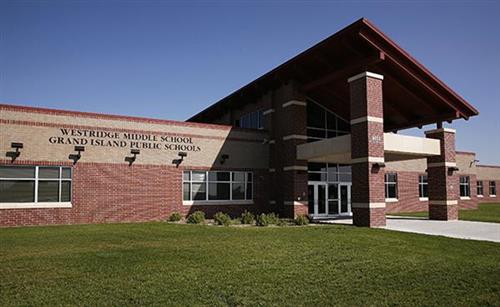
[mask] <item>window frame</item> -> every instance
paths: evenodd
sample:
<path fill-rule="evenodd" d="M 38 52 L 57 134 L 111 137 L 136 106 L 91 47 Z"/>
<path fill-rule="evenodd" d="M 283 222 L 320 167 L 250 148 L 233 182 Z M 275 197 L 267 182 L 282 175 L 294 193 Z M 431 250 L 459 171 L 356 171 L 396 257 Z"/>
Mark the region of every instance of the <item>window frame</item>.
<path fill-rule="evenodd" d="M 331 111 L 322 105 L 311 99 L 307 97 L 307 105 L 314 105 L 322 110 L 324 114 L 324 127 L 320 128 L 320 127 L 309 126 L 309 123 L 306 123 L 306 128 L 307 142 L 313 142 L 323 140 L 331 137 L 328 136 L 329 133 L 335 133 L 335 137 L 341 136 L 343 135 L 350 134 L 350 131 L 339 129 L 339 120 L 345 122 L 348 126 L 350 122 L 341 117 L 337 114 Z M 335 129 L 328 128 L 328 116 L 330 113 L 335 119 Z M 321 132 L 323 133 L 323 137 L 314 136 L 310 135 L 309 131 Z M 306 112 L 308 112 L 307 107 L 306 108 Z"/>
<path fill-rule="evenodd" d="M 419 174 L 418 182 L 419 194 L 419 200 L 422 201 L 428 201 L 428 175 L 426 174 Z M 425 192 L 424 186 L 427 187 L 427 194 L 426 196 L 424 192 Z M 422 179 L 426 178 L 425 179 L 425 180 Z"/>
<path fill-rule="evenodd" d="M 489 196 L 492 197 L 496 197 L 496 181 L 489 181 Z M 493 191 L 494 193 L 491 192 Z"/>
<path fill-rule="evenodd" d="M 480 180 L 476 182 L 477 197 L 484 197 L 484 188 L 483 181 Z M 481 190 L 481 194 L 480 192 Z"/>
<path fill-rule="evenodd" d="M 6 165 L 2 164 L 0 167 L 25 168 L 34 168 L 34 178 L 23 178 L 15 177 L 11 178 L 5 177 L 0 177 L 0 181 L 30 181 L 34 182 L 34 189 L 33 202 L 0 202 L 0 209 L 18 209 L 41 208 L 72 208 L 73 186 L 73 167 L 60 165 Z M 39 201 L 39 190 L 40 182 L 58 182 L 58 201 Z M 40 177 L 40 170 L 45 168 L 58 168 L 58 178 L 46 178 Z M 62 190 L 63 182 L 70 182 L 69 197 L 69 201 L 62 201 Z M 69 178 L 63 178 L 63 169 L 69 169 L 70 173 Z"/>
<path fill-rule="evenodd" d="M 471 187 L 470 176 L 460 176 L 459 179 L 459 191 L 460 199 L 470 199 L 471 197 Z M 466 192 L 465 195 L 462 195 L 462 187 L 465 187 L 464 192 Z M 462 183 L 462 179 L 465 179 L 464 183 L 463 181 Z"/>
<path fill-rule="evenodd" d="M 254 186 L 253 171 L 233 171 L 215 170 L 211 171 L 189 170 L 184 170 L 182 173 L 182 199 L 184 205 L 203 204 L 253 204 L 254 194 L 253 196 Z M 216 184 L 219 183 L 225 183 L 229 184 L 229 199 L 209 199 L 209 187 L 210 183 Z M 192 187 L 193 183 L 200 183 L 203 181 L 193 181 L 193 172 L 205 173 L 205 199 L 201 199 L 197 200 L 193 199 L 193 189 Z M 242 182 L 244 186 L 244 199 L 233 199 L 233 184 L 241 184 Z M 229 181 L 211 180 L 209 173 L 229 173 Z M 235 173 L 244 173 L 244 181 L 233 180 Z M 190 191 L 188 200 L 184 198 L 185 193 L 184 186 L 188 182 Z M 185 180 L 184 173 L 189 172 L 189 180 Z M 250 194 L 251 198 L 248 198 L 248 186 L 251 190 Z"/>
<path fill-rule="evenodd" d="M 238 123 L 238 127 L 246 129 L 251 129 L 262 130 L 265 128 L 264 125 L 265 121 L 264 116 L 264 112 L 263 108 L 258 110 L 252 111 L 241 115 L 235 122 L 236 123 L 237 122 Z M 251 118 L 252 116 L 256 116 L 256 122 L 257 126 L 256 127 L 252 127 L 251 125 L 247 126 L 243 126 L 247 121 L 251 122 Z"/>
<path fill-rule="evenodd" d="M 397 202 L 398 200 L 398 174 L 394 172 L 389 172 L 384 174 L 384 179 L 385 197 L 385 201 L 388 202 Z M 395 197 L 388 197 L 389 195 L 389 185 L 394 185 L 395 189 Z M 389 175 L 394 175 L 395 181 L 393 182 L 389 182 L 388 179 Z"/>

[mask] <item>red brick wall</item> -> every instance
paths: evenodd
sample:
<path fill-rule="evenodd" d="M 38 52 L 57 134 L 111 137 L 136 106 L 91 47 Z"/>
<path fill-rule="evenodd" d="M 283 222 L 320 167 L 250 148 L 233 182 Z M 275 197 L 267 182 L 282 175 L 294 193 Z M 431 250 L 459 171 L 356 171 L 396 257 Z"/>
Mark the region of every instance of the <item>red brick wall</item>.
<path fill-rule="evenodd" d="M 265 172 L 259 171 L 254 171 L 254 205 L 211 204 L 207 205 L 186 206 L 182 205 L 182 173 L 183 169 L 165 165 L 134 165 L 130 166 L 126 164 L 78 163 L 73 167 L 72 200 L 72 208 L 14 209 L 0 209 L 0 226 L 17 226 L 63 224 L 76 224 L 126 222 L 138 222 L 164 220 L 173 212 L 179 212 L 186 215 L 196 210 L 202 210 L 210 217 L 219 210 L 235 216 L 246 210 L 259 213 L 267 210 L 267 177 Z M 36 165 L 53 165 L 53 163 L 39 164 Z"/>
<path fill-rule="evenodd" d="M 398 202 L 386 202 L 386 210 L 388 213 L 395 212 L 403 212 L 428 211 L 428 201 L 421 201 L 419 198 L 419 175 L 424 173 L 412 172 L 390 172 L 393 173 L 397 173 L 398 187 Z"/>
<path fill-rule="evenodd" d="M 483 198 L 479 197 L 477 198 L 479 203 L 483 202 L 488 203 L 500 203 L 500 193 L 499 188 L 500 184 L 500 180 L 489 180 L 479 179 L 477 180 L 483 181 Z M 489 193 L 489 185 L 490 181 L 495 181 L 496 183 L 496 197 L 491 197 Z"/>

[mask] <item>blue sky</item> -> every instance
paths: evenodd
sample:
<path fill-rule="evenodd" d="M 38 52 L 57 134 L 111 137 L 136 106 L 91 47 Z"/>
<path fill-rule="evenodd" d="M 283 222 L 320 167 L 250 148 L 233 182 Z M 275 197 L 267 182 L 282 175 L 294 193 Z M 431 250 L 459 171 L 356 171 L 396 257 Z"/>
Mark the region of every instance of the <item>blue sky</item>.
<path fill-rule="evenodd" d="M 185 119 L 361 17 L 369 19 L 446 83 L 480 110 L 480 116 L 454 122 L 453 127 L 457 129 L 457 149 L 477 152 L 481 164 L 500 163 L 500 2 L 487 1 L 190 1 L 0 1 L 0 101 L 4 103 L 181 120 Z M 409 134 L 423 134 L 412 129 Z"/>

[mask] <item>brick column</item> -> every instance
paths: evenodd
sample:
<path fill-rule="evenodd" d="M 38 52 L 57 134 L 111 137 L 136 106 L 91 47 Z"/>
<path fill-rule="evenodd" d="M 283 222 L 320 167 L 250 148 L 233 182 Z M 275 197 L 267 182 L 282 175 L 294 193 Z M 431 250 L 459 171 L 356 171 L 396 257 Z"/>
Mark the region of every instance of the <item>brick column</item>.
<path fill-rule="evenodd" d="M 429 186 L 429 219 L 436 220 L 457 220 L 458 218 L 459 177 L 456 170 L 452 170 L 456 167 L 455 134 L 455 130 L 447 128 L 440 128 L 424 132 L 427 138 L 438 139 L 440 142 L 441 156 L 427 157 L 428 188 Z"/>
<path fill-rule="evenodd" d="M 352 169 L 352 200 L 353 222 L 355 226 L 381 227 L 386 225 L 385 212 L 384 158 L 383 99 L 382 81 L 384 76 L 368 72 L 364 72 L 348 79 L 350 90 L 351 147 Z"/>
<path fill-rule="evenodd" d="M 275 143 L 273 153 L 273 162 L 272 167 L 275 174 L 275 185 L 273 194 L 278 194 L 276 201 L 280 211 L 280 216 L 292 218 L 300 214 L 308 214 L 307 185 L 307 160 L 297 160 L 297 145 L 305 143 L 307 138 L 306 133 L 306 102 L 305 98 L 298 90 L 299 86 L 292 81 L 279 89 L 275 91 L 273 99 L 273 125 L 275 129 L 273 131 L 273 140 Z"/>

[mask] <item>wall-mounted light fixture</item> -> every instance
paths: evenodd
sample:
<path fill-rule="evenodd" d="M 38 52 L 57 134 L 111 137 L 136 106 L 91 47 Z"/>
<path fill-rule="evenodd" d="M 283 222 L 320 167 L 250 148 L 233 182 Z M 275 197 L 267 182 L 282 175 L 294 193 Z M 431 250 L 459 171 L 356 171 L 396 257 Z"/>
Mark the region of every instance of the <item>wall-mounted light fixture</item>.
<path fill-rule="evenodd" d="M 456 166 L 450 166 L 449 168 L 448 166 L 448 171 L 452 173 L 455 171 L 457 171 L 460 169 Z"/>
<path fill-rule="evenodd" d="M 81 152 L 83 152 L 85 151 L 85 147 L 83 146 L 75 146 L 74 149 L 77 153 L 75 154 L 70 154 L 69 157 L 70 160 L 73 160 L 73 164 L 75 164 L 80 160 L 81 156 Z"/>
<path fill-rule="evenodd" d="M 15 149 L 15 151 L 11 151 L 6 153 L 6 156 L 11 158 L 11 162 L 14 162 L 20 155 L 21 154 L 20 149 L 24 148 L 23 147 L 23 143 L 17 142 L 12 142 L 11 144 L 11 148 Z"/>
<path fill-rule="evenodd" d="M 481 161 L 478 160 L 476 159 L 470 162 L 470 166 L 468 167 L 472 167 L 472 165 L 477 163 Z"/>
<path fill-rule="evenodd" d="M 136 160 L 138 154 L 140 154 L 140 150 L 138 149 L 133 149 L 132 148 L 131 153 L 133 156 L 130 157 L 130 156 L 125 157 L 125 161 L 129 163 L 129 166 L 131 166 Z"/>
<path fill-rule="evenodd" d="M 179 151 L 178 156 L 181 158 L 172 160 L 172 164 L 175 164 L 177 169 L 179 166 L 183 161 L 186 156 L 187 158 L 187 153 L 185 152 L 180 152 Z"/>
<path fill-rule="evenodd" d="M 386 166 L 384 162 L 377 162 L 373 163 L 372 167 L 374 171 L 378 172 L 381 168 L 385 168 L 385 166 Z"/>
<path fill-rule="evenodd" d="M 227 154 L 223 154 L 221 155 L 220 164 L 222 165 L 229 159 L 229 155 Z"/>

